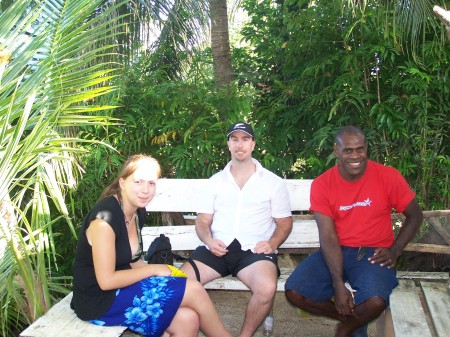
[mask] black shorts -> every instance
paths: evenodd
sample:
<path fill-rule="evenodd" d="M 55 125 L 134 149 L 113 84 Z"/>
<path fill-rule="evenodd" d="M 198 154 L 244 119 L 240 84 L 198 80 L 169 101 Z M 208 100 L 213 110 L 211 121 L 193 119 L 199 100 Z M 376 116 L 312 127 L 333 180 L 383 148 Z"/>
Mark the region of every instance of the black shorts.
<path fill-rule="evenodd" d="M 280 271 L 278 267 L 277 258 L 277 254 L 256 254 L 249 250 L 245 251 L 241 249 L 241 245 L 237 239 L 236 239 L 227 247 L 228 251 L 224 256 L 220 257 L 213 254 L 207 247 L 203 246 L 197 247 L 190 257 L 190 259 L 199 261 L 207 265 L 219 273 L 223 277 L 229 275 L 235 276 L 244 268 L 258 261 L 265 260 L 273 262 L 277 268 L 278 276 L 280 275 Z"/>

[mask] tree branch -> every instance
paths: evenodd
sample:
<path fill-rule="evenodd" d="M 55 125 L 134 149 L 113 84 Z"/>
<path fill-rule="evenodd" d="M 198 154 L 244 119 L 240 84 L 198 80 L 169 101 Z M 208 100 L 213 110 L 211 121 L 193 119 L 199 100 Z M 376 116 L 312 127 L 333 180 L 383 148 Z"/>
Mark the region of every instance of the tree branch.
<path fill-rule="evenodd" d="M 447 36 L 450 41 L 450 11 L 444 9 L 436 5 L 436 6 L 433 7 L 433 11 L 436 16 L 440 19 L 445 26 L 446 27 L 447 35 Z"/>

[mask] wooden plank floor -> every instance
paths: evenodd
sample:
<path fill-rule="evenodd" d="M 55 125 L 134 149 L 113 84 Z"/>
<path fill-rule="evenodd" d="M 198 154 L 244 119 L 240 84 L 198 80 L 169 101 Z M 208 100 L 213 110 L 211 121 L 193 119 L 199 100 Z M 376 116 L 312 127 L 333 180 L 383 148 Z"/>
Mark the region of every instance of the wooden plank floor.
<path fill-rule="evenodd" d="M 446 337 L 450 335 L 450 289 L 448 283 L 440 283 L 421 281 L 420 284 L 422 290 L 428 307 L 433 325 L 436 331 L 437 337 Z"/>
<path fill-rule="evenodd" d="M 445 337 L 450 336 L 450 297 L 449 278 L 448 273 L 418 273 L 414 275 L 406 273 L 399 272 L 399 285 L 393 292 L 390 298 L 390 306 L 376 321 L 377 337 Z"/>
<path fill-rule="evenodd" d="M 396 337 L 433 337 L 425 318 L 425 314 L 418 294 L 416 289 L 415 282 L 410 280 L 401 280 L 398 286 L 391 295 L 390 300 L 390 309 L 392 317 L 392 321 L 394 322 L 394 332 Z"/>

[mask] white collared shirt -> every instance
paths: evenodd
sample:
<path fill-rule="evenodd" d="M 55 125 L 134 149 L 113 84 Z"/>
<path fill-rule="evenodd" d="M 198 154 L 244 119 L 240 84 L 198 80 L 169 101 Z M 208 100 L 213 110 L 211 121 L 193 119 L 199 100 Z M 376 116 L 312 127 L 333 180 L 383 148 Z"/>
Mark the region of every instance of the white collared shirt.
<path fill-rule="evenodd" d="M 243 250 L 253 249 L 257 242 L 269 240 L 276 228 L 274 218 L 282 218 L 291 216 L 290 201 L 287 186 L 284 180 L 263 167 L 257 160 L 252 159 L 256 167 L 256 172 L 251 176 L 242 189 L 237 185 L 230 171 L 231 161 L 227 164 L 223 171 L 218 172 L 209 179 L 207 190 L 204 195 L 198 213 L 213 214 L 213 221 L 211 228 L 213 238 L 218 239 L 228 246 L 235 238 L 239 240 Z"/>

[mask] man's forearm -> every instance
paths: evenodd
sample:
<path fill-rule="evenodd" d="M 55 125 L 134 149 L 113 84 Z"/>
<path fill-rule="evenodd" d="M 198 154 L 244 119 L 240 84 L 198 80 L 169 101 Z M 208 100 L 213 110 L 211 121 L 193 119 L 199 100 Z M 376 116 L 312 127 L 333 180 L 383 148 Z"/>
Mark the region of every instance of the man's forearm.
<path fill-rule="evenodd" d="M 419 228 L 422 223 L 423 219 L 423 214 L 416 200 L 413 200 L 408 206 L 403 213 L 405 216 L 405 220 L 396 238 L 394 244 L 390 247 L 392 252 L 399 256 L 408 243 L 412 240 Z"/>
<path fill-rule="evenodd" d="M 334 222 L 331 218 L 316 211 L 315 215 L 315 219 L 317 223 L 319 232 L 320 248 L 326 264 L 330 272 L 333 282 L 333 287 L 344 286 L 343 275 L 343 260 L 342 253 L 338 238 L 334 226 Z"/>
<path fill-rule="evenodd" d="M 327 241 L 321 242 L 321 246 L 322 254 L 324 258 L 326 264 L 330 272 L 333 282 L 333 287 L 335 288 L 344 285 L 343 274 L 343 261 L 342 252 L 338 244 Z"/>
<path fill-rule="evenodd" d="M 276 249 L 281 246 L 281 245 L 287 238 L 291 232 L 292 230 L 293 220 L 292 222 L 292 217 L 288 217 L 284 218 L 280 218 L 276 219 L 276 223 L 277 225 L 272 237 L 269 239 L 270 245 Z"/>
<path fill-rule="evenodd" d="M 196 220 L 195 227 L 196 233 L 199 238 L 203 243 L 207 244 L 208 241 L 212 239 L 211 225 L 211 221 L 207 219 L 198 216 Z"/>

